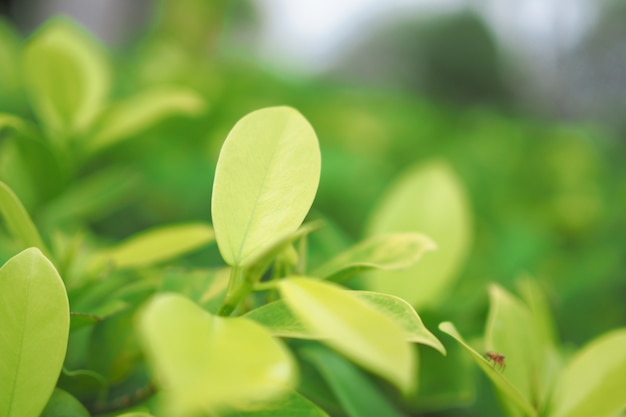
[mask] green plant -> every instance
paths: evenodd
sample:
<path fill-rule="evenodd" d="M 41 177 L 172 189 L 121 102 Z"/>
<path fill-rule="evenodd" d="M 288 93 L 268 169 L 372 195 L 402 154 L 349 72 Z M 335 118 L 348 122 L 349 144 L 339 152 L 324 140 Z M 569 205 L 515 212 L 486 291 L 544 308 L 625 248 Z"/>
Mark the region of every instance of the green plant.
<path fill-rule="evenodd" d="M 622 389 L 626 386 L 626 328 L 617 329 L 601 335 L 577 351 L 571 353 L 559 346 L 552 317 L 544 293 L 535 281 L 529 278 L 518 280 L 521 301 L 499 286 L 493 284 L 490 289 L 490 309 L 482 349 L 473 347 L 464 340 L 451 322 L 440 323 L 440 329 L 458 341 L 490 379 L 498 393 L 503 407 L 509 415 L 557 417 L 608 416 L 620 415 L 626 405 Z M 505 367 L 497 366 L 481 353 L 486 351 L 495 352 L 505 352 Z"/>
<path fill-rule="evenodd" d="M 458 406 L 472 416 L 498 414 L 474 377 L 472 359 L 494 384 L 506 415 L 551 417 L 612 416 L 623 410 L 624 341 L 622 319 L 621 283 L 623 206 L 608 196 L 619 195 L 624 178 L 619 148 L 572 126 L 545 127 L 482 110 L 455 112 L 409 97 L 316 84 L 295 86 L 248 65 L 221 61 L 201 53 L 201 33 L 170 22 L 113 62 L 99 43 L 67 19 L 53 19 L 23 44 L 7 25 L 0 25 L 0 165 L 0 359 L 0 416 L 41 417 L 220 415 L 400 416 L 429 414 L 456 415 Z M 519 281 L 520 301 L 504 289 L 521 267 L 537 272 L 545 286 L 571 305 L 559 308 L 564 340 L 583 343 L 590 332 L 600 336 L 577 352 L 557 342 L 546 295 L 533 280 Z M 451 321 L 467 336 L 481 332 L 486 281 L 498 276 L 500 285 L 490 286 L 491 305 L 484 341 L 463 341 Z M 193 0 L 168 3 L 182 14 L 210 16 L 213 3 Z M 444 347 L 426 328 L 445 320 L 440 329 L 459 340 Z M 489 350 L 506 356 L 506 368 L 499 370 L 483 356 Z M 279 103 L 293 105 L 253 111 L 237 123 L 222 146 L 229 129 L 244 113 Z M 583 294 L 585 309 L 572 302 L 572 294 Z"/>
<path fill-rule="evenodd" d="M 91 326 L 86 370 L 65 370 L 59 384 L 68 399 L 72 394 L 90 403 L 93 410 L 105 410 L 115 387 L 136 378 L 159 387 L 159 415 L 194 415 L 270 408 L 287 415 L 302 409 L 315 416 L 325 413 L 296 394 L 297 366 L 287 347 L 273 336 L 319 340 L 405 392 L 411 392 L 414 382 L 414 353 L 408 344 L 415 341 L 445 352 L 439 341 L 426 329 L 411 306 L 399 298 L 380 293 L 351 291 L 327 280 L 342 281 L 357 269 L 402 269 L 418 261 L 422 253 L 435 247 L 427 237 L 416 233 L 397 233 L 371 238 L 341 254 L 310 274 L 306 269 L 305 236 L 320 226 L 312 223 L 299 227 L 308 211 L 316 190 L 321 166 L 316 136 L 304 118 L 291 108 L 281 107 L 257 111 L 243 118 L 230 132 L 219 158 L 213 193 L 213 213 L 215 237 L 228 268 L 228 280 L 224 273 L 207 271 L 195 300 L 187 296 L 193 283 L 185 271 L 168 283 L 167 291 L 157 291 L 165 283 L 164 272 L 152 270 L 145 279 L 134 280 L 139 290 L 118 281 L 114 271 L 141 270 L 209 242 L 213 235 L 211 229 L 201 225 L 162 228 L 133 238 L 114 247 L 95 251 L 85 272 L 93 274 L 109 273 L 107 280 L 78 288 L 70 297 L 74 312 L 72 323 L 77 335 Z M 15 334 L 4 341 L 2 347 L 17 360 L 3 378 L 14 383 L 18 393 L 29 389 L 21 384 L 22 362 L 31 342 L 21 343 L 21 334 L 40 334 L 39 325 L 13 319 L 15 307 L 8 303 L 3 319 L 16 327 Z M 4 186 L 2 210 L 15 238 L 44 247 L 42 241 L 16 197 Z M 65 351 L 42 356 L 55 362 L 40 394 L 39 410 L 21 411 L 26 399 L 12 394 L 1 403 L 8 415 L 37 416 L 53 388 Z M 10 285 L 11 280 L 24 280 L 11 267 L 29 254 L 40 262 L 48 262 L 39 250 L 28 249 L 8 262 L 2 270 L 6 297 L 17 297 L 17 288 Z M 41 315 L 61 315 L 55 342 L 64 347 L 69 326 L 65 292 L 57 295 L 65 304 L 48 305 Z M 143 344 L 156 379 L 144 369 L 136 342 Z M 115 332 L 124 332 L 113 345 L 103 346 Z M 139 342 L 131 325 L 138 313 Z M 49 263 L 52 277 L 59 286 L 59 277 Z M 87 384 L 90 380 L 95 389 L 81 392 Z M 78 358 L 67 357 L 66 368 Z M 232 313 L 247 313 L 241 317 L 229 318 Z M 216 312 L 205 307 L 220 305 Z M 252 300 L 251 292 L 261 293 Z M 113 301 L 126 300 L 121 306 Z M 147 297 L 147 304 L 137 311 Z M 105 300 L 94 298 L 106 294 Z"/>

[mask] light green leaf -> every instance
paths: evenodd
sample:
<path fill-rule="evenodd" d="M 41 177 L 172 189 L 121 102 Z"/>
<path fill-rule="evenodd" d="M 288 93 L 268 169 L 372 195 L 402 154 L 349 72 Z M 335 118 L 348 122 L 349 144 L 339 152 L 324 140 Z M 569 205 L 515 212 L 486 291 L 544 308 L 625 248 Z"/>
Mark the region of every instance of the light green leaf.
<path fill-rule="evenodd" d="M 319 221 L 313 221 L 302 225 L 301 227 L 294 232 L 284 235 L 278 239 L 271 242 L 247 261 L 246 265 L 248 272 L 251 276 L 258 276 L 267 270 L 271 263 L 286 249 L 294 242 L 298 239 L 303 237 L 319 229 L 323 224 Z"/>
<path fill-rule="evenodd" d="M 45 408 L 39 417 L 90 417 L 90 415 L 86 408 L 73 396 L 65 391 L 58 388 L 56 388 L 53 393 Z"/>
<path fill-rule="evenodd" d="M 315 133 L 310 125 L 300 113 L 290 107 L 272 107 L 253 112 L 244 117 L 233 127 L 222 147 L 216 169 L 212 200 L 212 215 L 218 246 L 224 260 L 231 265 L 243 265 L 270 244 L 281 237 L 295 232 L 304 219 L 313 201 L 319 181 L 321 164 L 319 147 Z"/>
<path fill-rule="evenodd" d="M 285 347 L 261 326 L 247 319 L 218 317 L 205 312 L 189 300 L 179 295 L 165 293 L 155 297 L 139 315 L 139 329 L 149 358 L 162 384 L 167 416 L 187 416 L 201 411 L 211 413 L 226 407 L 243 407 L 249 404 L 275 399 L 294 388 L 296 374 L 294 362 Z"/>
<path fill-rule="evenodd" d="M 282 297 L 289 308 L 311 331 L 320 335 L 324 342 L 360 365 L 391 382 L 405 392 L 410 392 L 413 384 L 414 358 L 412 349 L 405 339 L 404 332 L 400 326 L 366 302 L 343 288 L 334 284 L 303 277 L 293 277 L 279 281 L 279 286 Z"/>
<path fill-rule="evenodd" d="M 158 87 L 143 91 L 114 105 L 104 114 L 97 130 L 87 145 L 89 151 L 94 153 L 131 137 L 148 129 L 165 118 L 178 114 L 185 115 L 196 115 L 203 111 L 205 106 L 201 97 L 194 91 L 178 87 Z"/>
<path fill-rule="evenodd" d="M 537 351 L 538 364 L 532 377 L 539 404 L 541 410 L 547 405 L 547 401 L 553 390 L 562 365 L 562 359 L 557 347 L 557 336 L 556 326 L 544 290 L 540 287 L 538 282 L 526 275 L 517 281 L 517 289 L 528 307 L 532 321 L 526 325 L 532 332 Z"/>
<path fill-rule="evenodd" d="M 397 270 L 405 269 L 413 265 L 420 260 L 424 252 L 436 249 L 436 245 L 427 237 L 418 233 L 395 233 L 384 235 L 378 235 L 365 240 L 343 252 L 313 271 L 310 275 L 335 281 L 348 277 L 357 272 L 370 269 Z"/>
<path fill-rule="evenodd" d="M 541 356 L 537 329 L 533 325 L 533 318 L 527 306 L 497 285 L 491 285 L 489 290 L 490 298 L 490 308 L 485 333 L 485 340 L 486 350 L 505 355 L 506 359 L 506 377 L 522 394 L 530 403 L 539 405 L 540 388 L 536 377 L 541 374 L 544 362 Z"/>
<path fill-rule="evenodd" d="M 68 19 L 53 19 L 40 28 L 26 46 L 23 58 L 23 71 L 31 104 L 37 116 L 53 138 L 65 139 L 68 135 L 84 132 L 92 123 L 100 111 L 109 91 L 110 77 L 107 59 L 100 44 L 84 31 Z"/>
<path fill-rule="evenodd" d="M 394 406 L 392 400 L 388 399 L 368 380 L 368 376 L 343 358 L 320 346 L 308 346 L 300 351 L 303 357 L 313 363 L 316 368 L 322 375 L 329 385 L 349 417 L 400 417 L 404 415 Z"/>
<path fill-rule="evenodd" d="M 49 253 L 42 240 L 40 235 L 27 212 L 18 198 L 7 185 L 0 181 L 0 211 L 5 221 L 6 225 L 13 237 L 21 241 L 23 247 L 37 247 L 44 253 Z"/>
<path fill-rule="evenodd" d="M 29 248 L 10 259 L 0 269 L 0 321 L 2 328 L 2 336 L 0 340 L 0 378 L 2 384 L 0 391 L 0 415 L 8 417 L 38 417 L 52 393 L 61 370 L 66 350 L 69 331 L 69 304 L 63 283 L 51 262 L 37 248 Z"/>
<path fill-rule="evenodd" d="M 112 262 L 117 269 L 139 268 L 165 262 L 197 249 L 213 241 L 215 236 L 210 225 L 202 223 L 187 223 L 183 224 L 156 227 L 139 233 L 100 254 L 97 262 L 107 261 Z"/>
<path fill-rule="evenodd" d="M 463 186 L 451 167 L 445 162 L 437 160 L 413 168 L 397 180 L 372 214 L 368 234 L 373 235 L 394 232 L 420 232 L 430 237 L 437 245 L 437 251 L 431 253 L 414 266 L 401 272 L 375 271 L 367 276 L 368 288 L 374 291 L 388 293 L 402 297 L 416 307 L 436 305 L 454 281 L 468 254 L 471 236 L 469 207 Z"/>
<path fill-rule="evenodd" d="M 551 403 L 550 417 L 610 417 L 618 415 L 626 409 L 626 396 L 624 392 L 626 385 L 626 328 L 621 328 L 604 334 L 589 343 L 576 353 L 561 374 L 555 388 Z"/>
<path fill-rule="evenodd" d="M 452 323 L 448 322 L 444 322 L 439 325 L 440 330 L 457 340 L 466 350 L 493 383 L 497 390 L 501 393 L 503 397 L 516 407 L 521 412 L 530 417 L 536 417 L 537 413 L 529 401 L 507 378 L 504 372 L 495 369 L 492 363 L 488 362 L 483 354 L 477 352 L 465 342 Z M 508 363 L 507 365 L 507 374 L 508 372 Z"/>
<path fill-rule="evenodd" d="M 350 291 L 350 293 L 367 302 L 375 309 L 400 325 L 404 333 L 406 341 L 428 345 L 445 355 L 446 351 L 440 341 L 426 328 L 418 315 L 410 304 L 400 298 L 386 294 L 363 291 Z M 283 300 L 279 300 L 270 303 L 248 312 L 243 316 L 262 324 L 276 336 L 304 339 L 312 339 L 317 340 L 322 339 L 322 335 L 318 333 L 313 329 L 308 327 L 292 313 Z"/>
<path fill-rule="evenodd" d="M 366 291 L 356 291 L 355 294 L 360 298 L 366 301 L 373 307 L 400 325 L 405 334 L 407 341 L 426 345 L 435 349 L 445 356 L 446 353 L 445 347 L 441 343 L 424 325 L 420 317 L 411 305 L 402 298 L 386 294 Z"/>
<path fill-rule="evenodd" d="M 259 409 L 253 410 L 241 410 L 229 412 L 220 415 L 220 417 L 309 417 L 328 417 L 327 413 L 318 407 L 313 403 L 296 392 L 293 391 L 270 403 L 259 405 Z"/>

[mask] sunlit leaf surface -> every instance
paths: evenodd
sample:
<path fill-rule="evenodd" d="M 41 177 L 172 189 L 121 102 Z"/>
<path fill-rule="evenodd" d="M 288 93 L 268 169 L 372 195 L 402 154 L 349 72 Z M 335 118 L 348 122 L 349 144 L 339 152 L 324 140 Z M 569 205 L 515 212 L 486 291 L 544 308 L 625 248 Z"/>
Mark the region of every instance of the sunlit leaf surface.
<path fill-rule="evenodd" d="M 479 366 L 485 373 L 505 399 L 513 404 L 526 415 L 530 417 L 537 417 L 537 412 L 528 400 L 507 378 L 506 373 L 500 370 L 495 368 L 494 364 L 489 362 L 483 354 L 478 352 L 468 345 L 458 332 L 452 323 L 448 322 L 444 322 L 439 325 L 440 330 L 448 334 L 461 344 Z"/>
<path fill-rule="evenodd" d="M 164 293 L 157 296 L 148 304 L 140 315 L 139 328 L 146 350 L 163 390 L 165 414 L 172 416 L 187 416 L 202 411 L 212 413 L 219 409 L 244 406 L 277 398 L 293 389 L 296 373 L 291 356 L 280 341 L 276 340 L 261 326 L 244 318 L 224 318 L 209 314 L 184 297 L 176 294 Z"/>
<path fill-rule="evenodd" d="M 437 250 L 429 254 L 414 266 L 403 271 L 376 271 L 369 274 L 367 282 L 371 290 L 389 293 L 404 298 L 416 307 L 436 304 L 453 282 L 468 253 L 471 236 L 469 207 L 463 186 L 455 173 L 447 163 L 440 161 L 432 161 L 425 164 L 416 166 L 397 179 L 372 214 L 368 234 L 373 235 L 394 232 L 420 232 L 430 237 L 437 246 Z"/>
<path fill-rule="evenodd" d="M 587 416 L 602 417 L 617 416 L 626 409 L 626 397 L 625 393 L 626 381 L 626 328 L 621 328 L 604 334 L 586 345 L 574 355 L 560 376 L 552 398 L 552 407 L 550 411 L 550 417 L 583 417 Z"/>
<path fill-rule="evenodd" d="M 279 285 L 282 298 L 293 313 L 310 329 L 321 336 L 327 344 L 365 368 L 388 380 L 405 392 L 412 389 L 414 359 L 412 349 L 406 341 L 402 328 L 391 319 L 357 296 L 337 285 L 302 277 L 294 277 L 280 281 Z"/>
<path fill-rule="evenodd" d="M 225 261 L 231 265 L 241 265 L 278 238 L 294 232 L 300 225 L 308 212 L 316 192 L 320 175 L 320 150 L 315 133 L 304 117 L 294 109 L 286 107 L 272 107 L 252 112 L 240 120 L 232 129 L 223 145 L 217 164 L 212 199 L 212 217 L 218 246 Z"/>
<path fill-rule="evenodd" d="M 66 351 L 69 331 L 69 305 L 63 282 L 52 264 L 38 249 L 30 248 L 13 257 L 0 268 L 0 326 L 1 330 L 0 345 L 0 387 L 0 415 L 8 417 L 38 417 L 52 393 L 61 370 Z"/>

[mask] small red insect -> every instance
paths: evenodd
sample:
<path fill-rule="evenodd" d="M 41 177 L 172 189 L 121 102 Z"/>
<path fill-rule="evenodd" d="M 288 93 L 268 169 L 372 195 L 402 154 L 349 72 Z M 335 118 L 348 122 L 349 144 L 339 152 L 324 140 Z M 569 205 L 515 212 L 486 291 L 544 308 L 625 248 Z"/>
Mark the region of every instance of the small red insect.
<path fill-rule="evenodd" d="M 485 355 L 489 361 L 493 362 L 494 369 L 495 368 L 497 364 L 502 372 L 505 369 L 506 365 L 505 360 L 505 356 L 501 354 L 490 352 L 489 351 L 485 353 Z"/>

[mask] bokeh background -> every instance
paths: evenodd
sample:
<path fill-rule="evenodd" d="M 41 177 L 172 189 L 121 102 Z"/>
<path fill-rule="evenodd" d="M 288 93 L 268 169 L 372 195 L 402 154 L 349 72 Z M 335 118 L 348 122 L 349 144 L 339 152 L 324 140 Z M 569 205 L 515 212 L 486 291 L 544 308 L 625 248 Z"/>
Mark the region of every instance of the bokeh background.
<path fill-rule="evenodd" d="M 198 118 L 171 120 L 106 154 L 99 163 L 129 167 L 141 177 L 139 189 L 85 219 L 94 233 L 115 240 L 156 224 L 187 220 L 209 220 L 210 186 L 220 144 L 234 122 L 251 110 L 281 103 L 297 107 L 314 125 L 322 146 L 323 166 L 322 179 L 314 210 L 333 225 L 320 250 L 332 253 L 363 237 L 370 212 L 398 175 L 415 164 L 437 158 L 451 165 L 467 191 L 472 217 L 472 246 L 449 294 L 437 305 L 421 312 L 432 329 L 438 321 L 453 319 L 465 334 L 481 335 L 487 311 L 487 284 L 495 281 L 510 289 L 524 273 L 536 277 L 548 292 L 563 344 L 577 346 L 610 329 L 626 325 L 626 5 L 623 0 L 388 0 L 349 0 L 147 1 L 14 0 L 1 2 L 3 36 L 26 37 L 51 15 L 68 14 L 108 46 L 115 69 L 114 95 L 121 97 L 149 85 L 174 84 L 193 88 L 205 98 L 209 109 Z M 484 379 L 477 375 L 477 393 L 445 386 L 445 382 L 426 383 L 424 398 L 416 401 L 416 415 L 482 415 L 496 403 Z M 0 111 L 30 115 L 24 96 L 8 82 L 0 91 Z M 44 203 L 20 194 L 31 213 Z M 457 395 L 434 401 L 436 389 Z M 10 64 L 0 62 L 6 81 Z"/>

